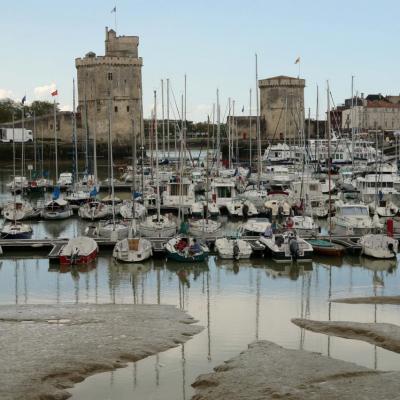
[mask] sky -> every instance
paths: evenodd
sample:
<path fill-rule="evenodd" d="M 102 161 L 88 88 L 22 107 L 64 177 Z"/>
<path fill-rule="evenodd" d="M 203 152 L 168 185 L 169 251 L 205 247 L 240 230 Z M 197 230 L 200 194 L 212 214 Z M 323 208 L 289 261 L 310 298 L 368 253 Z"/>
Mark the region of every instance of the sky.
<path fill-rule="evenodd" d="M 72 109 L 72 79 L 76 77 L 75 58 L 82 57 L 90 50 L 99 55 L 104 54 L 105 26 L 115 29 L 115 16 L 111 11 L 116 5 L 117 35 L 136 35 L 140 37 L 139 54 L 143 59 L 143 91 L 144 117 L 150 116 L 154 89 L 161 96 L 161 79 L 170 79 L 172 91 L 178 102 L 183 92 L 185 73 L 187 77 L 187 120 L 204 121 L 211 114 L 217 88 L 220 92 L 222 119 L 226 115 L 228 97 L 235 99 L 237 115 L 249 114 L 249 88 L 253 90 L 252 113 L 255 114 L 255 54 L 257 54 L 259 79 L 280 75 L 298 76 L 299 68 L 294 62 L 300 56 L 300 77 L 306 79 L 305 99 L 306 115 L 309 107 L 313 118 L 316 113 L 316 93 L 319 86 L 319 114 L 326 112 L 326 89 L 328 81 L 336 105 L 351 96 L 351 76 L 354 76 L 354 91 L 360 93 L 400 94 L 399 63 L 400 27 L 398 20 L 400 5 L 399 0 L 337 0 L 333 1 L 291 0 L 196 0 L 67 0 L 29 0 L 11 1 L 0 0 L 2 15 L 0 98 L 10 97 L 19 101 L 26 94 L 28 103 L 36 99 L 51 100 L 51 92 L 57 87 L 61 109 L 66 110 Z"/>

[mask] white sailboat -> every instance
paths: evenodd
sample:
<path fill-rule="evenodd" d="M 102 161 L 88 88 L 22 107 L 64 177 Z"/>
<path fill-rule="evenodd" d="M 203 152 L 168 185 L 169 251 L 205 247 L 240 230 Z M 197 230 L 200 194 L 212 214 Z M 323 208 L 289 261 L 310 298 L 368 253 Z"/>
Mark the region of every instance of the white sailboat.
<path fill-rule="evenodd" d="M 166 216 L 161 216 L 160 207 L 160 195 L 158 163 L 158 153 L 157 120 L 157 102 L 156 91 L 154 91 L 154 131 L 156 138 L 155 142 L 156 154 L 155 176 L 156 184 L 156 198 L 157 214 L 154 216 L 148 216 L 144 221 L 140 223 L 139 227 L 139 231 L 143 236 L 152 237 L 169 237 L 173 236 L 176 232 L 177 228 L 176 223 Z"/>
<path fill-rule="evenodd" d="M 0 234 L 1 239 L 27 239 L 31 238 L 33 232 L 32 227 L 28 224 L 21 223 L 14 219 L 12 223 L 5 224 L 1 227 Z M 14 114 L 12 118 L 13 134 L 13 167 L 14 187 L 15 189 L 15 178 L 16 174 L 15 161 L 15 142 L 14 138 L 15 134 L 14 127 Z M 13 209 L 16 210 L 16 192 L 14 189 L 13 193 L 14 197 L 14 205 Z M 14 217 L 16 217 L 18 213 L 14 212 Z"/>
<path fill-rule="evenodd" d="M 398 240 L 394 239 L 394 238 L 384 234 L 368 234 L 360 237 L 359 243 L 362 247 L 362 253 L 370 257 L 378 259 L 385 259 L 396 258 L 398 250 Z"/>
<path fill-rule="evenodd" d="M 123 262 L 132 263 L 137 262 L 141 262 L 151 257 L 153 253 L 152 250 L 152 245 L 150 241 L 144 238 L 126 238 L 122 240 L 117 242 L 113 250 L 113 257 L 117 260 Z"/>

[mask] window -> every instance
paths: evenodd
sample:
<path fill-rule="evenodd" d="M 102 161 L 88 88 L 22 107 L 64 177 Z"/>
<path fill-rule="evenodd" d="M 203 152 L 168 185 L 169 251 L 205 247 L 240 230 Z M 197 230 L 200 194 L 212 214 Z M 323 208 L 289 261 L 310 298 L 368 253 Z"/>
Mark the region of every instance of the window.
<path fill-rule="evenodd" d="M 113 76 L 111 72 L 108 72 L 108 79 L 109 81 L 113 80 Z"/>
<path fill-rule="evenodd" d="M 96 100 L 96 106 L 97 112 L 100 112 L 101 110 L 101 104 L 100 100 Z"/>
<path fill-rule="evenodd" d="M 118 112 L 118 107 L 116 105 L 114 108 L 115 113 L 116 112 Z"/>
<path fill-rule="evenodd" d="M 130 108 L 129 104 L 126 108 L 127 112 L 131 111 L 130 110 Z"/>

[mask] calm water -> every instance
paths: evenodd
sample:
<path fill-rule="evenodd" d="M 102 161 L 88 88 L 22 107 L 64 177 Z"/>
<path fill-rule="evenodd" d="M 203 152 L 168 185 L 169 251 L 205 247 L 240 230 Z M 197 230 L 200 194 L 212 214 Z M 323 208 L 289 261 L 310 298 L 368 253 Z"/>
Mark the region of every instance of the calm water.
<path fill-rule="evenodd" d="M 3 258 L 0 270 L 0 304 L 67 303 L 95 303 L 172 304 L 189 312 L 205 329 L 183 345 L 132 364 L 126 368 L 90 377 L 71 390 L 74 399 L 189 399 L 193 393 L 190 385 L 199 374 L 211 371 L 214 366 L 237 354 L 255 339 L 268 339 L 289 348 L 303 348 L 341 359 L 355 362 L 370 368 L 387 369 L 400 369 L 400 356 L 362 342 L 348 340 L 302 331 L 289 321 L 295 316 L 323 320 L 333 319 L 366 322 L 376 321 L 400 324 L 400 317 L 397 307 L 386 305 L 359 305 L 329 304 L 326 300 L 330 297 L 365 295 L 399 294 L 400 280 L 395 261 L 374 261 L 363 258 L 347 258 L 330 263 L 322 259 L 304 267 L 281 266 L 266 260 L 254 260 L 237 263 L 210 258 L 208 264 L 187 267 L 162 260 L 152 260 L 139 266 L 117 264 L 108 255 L 98 258 L 96 268 L 73 275 L 49 268 L 48 260 L 42 258 L 34 259 Z"/>
<path fill-rule="evenodd" d="M 50 268 L 45 253 L 8 254 L 0 258 L 0 304 L 91 303 L 173 304 L 198 319 L 204 330 L 183 345 L 137 362 L 116 371 L 94 375 L 72 388 L 73 399 L 96 399 L 187 400 L 193 393 L 190 385 L 200 373 L 211 372 L 213 367 L 236 355 L 255 339 L 267 339 L 289 348 L 302 348 L 359 364 L 370 368 L 400 370 L 400 359 L 399 355 L 362 342 L 336 338 L 301 330 L 290 322 L 290 318 L 303 317 L 320 320 L 345 320 L 365 322 L 377 321 L 400 324 L 400 315 L 396 306 L 384 305 L 362 305 L 328 304 L 329 297 L 388 295 L 399 293 L 400 279 L 396 261 L 376 261 L 360 257 L 347 257 L 340 260 L 321 258 L 306 266 L 279 265 L 264 259 L 239 262 L 222 261 L 211 256 L 207 264 L 187 266 L 163 260 L 151 260 L 141 265 L 125 265 L 114 262 L 109 254 L 103 252 L 93 269 L 81 270 L 78 274 L 62 273 L 56 268 Z M 87 225 L 74 218 L 66 221 L 33 223 L 34 237 L 68 237 L 81 234 Z M 7 180 L 0 171 L 0 192 Z M 225 221 L 226 231 L 234 230 L 236 225 Z"/>

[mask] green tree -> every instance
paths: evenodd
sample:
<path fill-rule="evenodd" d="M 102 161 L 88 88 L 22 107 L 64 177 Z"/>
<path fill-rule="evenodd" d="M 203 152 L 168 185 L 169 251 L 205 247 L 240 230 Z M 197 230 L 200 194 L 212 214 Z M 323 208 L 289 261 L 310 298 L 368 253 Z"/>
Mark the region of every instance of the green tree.
<path fill-rule="evenodd" d="M 16 119 L 19 119 L 20 111 L 20 106 L 13 100 L 9 98 L 5 98 L 7 99 L 1 99 L 0 102 L 0 123 L 4 123 L 9 122 L 12 120 L 12 115 L 14 114 Z"/>
<path fill-rule="evenodd" d="M 53 103 L 52 103 L 48 101 L 41 101 L 37 100 L 32 102 L 30 106 L 27 107 L 27 112 L 32 116 L 33 116 L 34 112 L 36 116 L 40 116 L 49 114 L 53 113 L 53 107 L 54 107 Z M 58 104 L 57 106 L 57 111 L 59 111 Z"/>

